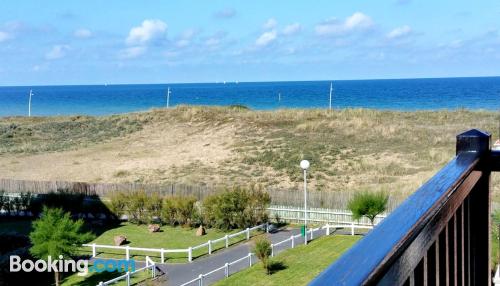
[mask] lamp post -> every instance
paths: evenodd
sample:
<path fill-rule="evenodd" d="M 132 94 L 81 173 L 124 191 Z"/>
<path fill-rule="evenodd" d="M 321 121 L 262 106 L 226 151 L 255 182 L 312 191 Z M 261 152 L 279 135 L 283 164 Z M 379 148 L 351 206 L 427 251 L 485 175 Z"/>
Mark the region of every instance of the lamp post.
<path fill-rule="evenodd" d="M 307 169 L 309 168 L 310 164 L 308 160 L 303 160 L 300 162 L 300 166 L 303 170 L 304 178 L 304 242 L 307 246 Z"/>

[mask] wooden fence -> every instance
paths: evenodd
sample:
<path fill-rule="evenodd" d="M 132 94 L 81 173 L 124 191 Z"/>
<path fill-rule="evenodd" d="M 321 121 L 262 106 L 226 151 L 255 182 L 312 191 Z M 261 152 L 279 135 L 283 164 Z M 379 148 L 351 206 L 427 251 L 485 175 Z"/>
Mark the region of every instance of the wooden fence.
<path fill-rule="evenodd" d="M 193 196 L 199 200 L 220 190 L 221 186 L 199 185 L 191 185 L 175 183 L 159 185 L 161 184 L 122 183 L 118 184 L 104 183 L 92 183 L 60 181 L 37 181 L 4 179 L 0 179 L 0 191 L 4 191 L 8 193 L 22 193 L 29 192 L 35 194 L 43 194 L 60 190 L 77 193 L 82 193 L 89 196 L 98 196 L 102 198 L 110 197 L 117 192 L 128 192 L 132 191 L 143 190 L 149 193 L 157 193 L 163 196 Z M 345 209 L 348 202 L 356 192 L 346 190 L 330 192 L 312 190 L 308 192 L 308 205 L 313 208 Z M 303 193 L 302 189 L 279 189 L 269 188 L 265 190 L 270 194 L 271 200 L 273 205 L 284 205 L 292 207 L 301 207 L 303 204 Z M 406 194 L 394 193 L 389 193 L 388 211 L 392 211 L 395 208 L 406 198 Z"/>

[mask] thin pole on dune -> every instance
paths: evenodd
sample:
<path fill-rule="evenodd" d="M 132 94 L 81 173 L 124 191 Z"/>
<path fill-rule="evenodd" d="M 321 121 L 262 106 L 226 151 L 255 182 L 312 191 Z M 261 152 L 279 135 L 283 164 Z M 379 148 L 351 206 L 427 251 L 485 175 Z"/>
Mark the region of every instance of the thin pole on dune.
<path fill-rule="evenodd" d="M 332 107 L 332 98 L 333 88 L 333 84 L 332 81 L 330 87 L 329 102 L 329 108 L 331 111 Z"/>
<path fill-rule="evenodd" d="M 29 95 L 29 101 L 28 112 L 28 116 L 31 117 L 31 105 L 32 97 L 33 93 L 31 88 L 30 90 Z"/>
<path fill-rule="evenodd" d="M 168 87 L 167 92 L 167 108 L 169 108 L 169 103 L 171 91 L 170 92 L 170 87 Z"/>

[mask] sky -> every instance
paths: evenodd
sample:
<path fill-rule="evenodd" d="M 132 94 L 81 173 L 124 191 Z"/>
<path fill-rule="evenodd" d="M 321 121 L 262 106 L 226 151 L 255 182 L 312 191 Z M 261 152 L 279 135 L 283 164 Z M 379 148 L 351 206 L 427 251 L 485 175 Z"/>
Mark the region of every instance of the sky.
<path fill-rule="evenodd" d="M 220 1 L 166 0 L 128 1 L 123 0 L 49 1 L 32 1 L 0 1 L 0 85 L 50 85 L 203 82 L 232 81 L 329 80 L 354 79 L 455 77 L 466 76 L 500 76 L 500 0 L 469 1 L 465 0 L 417 0 L 342 1 L 338 0 L 294 1 Z"/>

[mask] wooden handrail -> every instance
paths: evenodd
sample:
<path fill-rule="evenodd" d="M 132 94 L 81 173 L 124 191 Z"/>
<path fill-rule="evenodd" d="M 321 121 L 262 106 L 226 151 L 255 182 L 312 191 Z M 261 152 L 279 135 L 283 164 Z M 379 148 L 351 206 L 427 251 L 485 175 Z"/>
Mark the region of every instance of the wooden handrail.
<path fill-rule="evenodd" d="M 312 281 L 309 285 L 402 285 L 408 283 L 412 285 L 434 285 L 440 281 L 446 285 L 486 285 L 490 280 L 489 257 L 489 176 L 491 168 L 488 163 L 491 158 L 490 145 L 490 134 L 477 130 L 471 130 L 457 136 L 457 155 L 442 169 L 404 202 L 385 219 L 333 264 Z"/>

